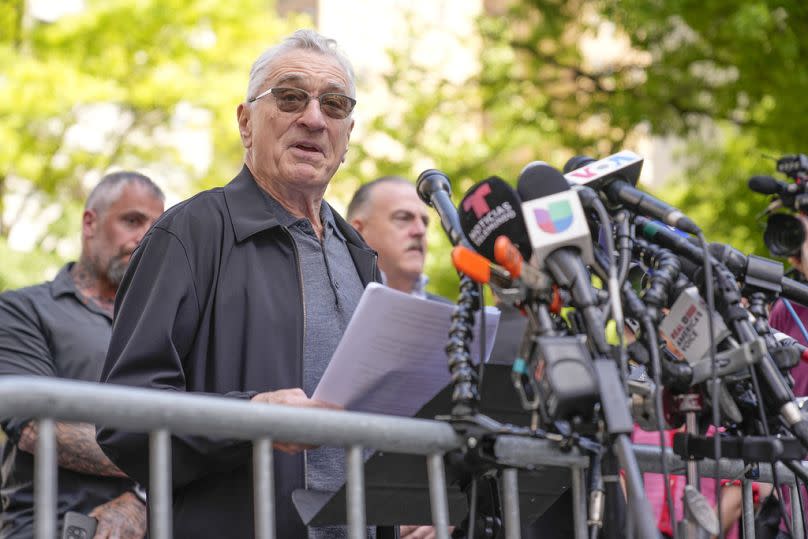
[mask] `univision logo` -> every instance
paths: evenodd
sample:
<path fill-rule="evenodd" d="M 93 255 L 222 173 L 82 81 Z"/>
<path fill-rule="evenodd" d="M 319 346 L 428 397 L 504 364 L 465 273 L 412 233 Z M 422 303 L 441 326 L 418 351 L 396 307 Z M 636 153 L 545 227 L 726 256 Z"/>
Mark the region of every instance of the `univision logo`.
<path fill-rule="evenodd" d="M 534 216 L 539 227 L 544 231 L 550 234 L 555 234 L 563 232 L 572 225 L 574 217 L 572 212 L 572 208 L 568 200 L 560 200 L 549 203 L 546 209 L 542 208 L 538 208 L 534 209 Z"/>

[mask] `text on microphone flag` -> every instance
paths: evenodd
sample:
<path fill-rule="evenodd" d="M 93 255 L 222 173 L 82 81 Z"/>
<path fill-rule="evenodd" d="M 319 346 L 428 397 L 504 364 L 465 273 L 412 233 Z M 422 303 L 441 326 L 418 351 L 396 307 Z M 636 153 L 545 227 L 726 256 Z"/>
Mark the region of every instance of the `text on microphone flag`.
<path fill-rule="evenodd" d="M 599 179 L 615 171 L 636 163 L 642 163 L 643 159 L 640 155 L 630 151 L 625 150 L 594 162 L 563 175 L 567 181 L 572 183 L 585 185 L 597 179 Z"/>

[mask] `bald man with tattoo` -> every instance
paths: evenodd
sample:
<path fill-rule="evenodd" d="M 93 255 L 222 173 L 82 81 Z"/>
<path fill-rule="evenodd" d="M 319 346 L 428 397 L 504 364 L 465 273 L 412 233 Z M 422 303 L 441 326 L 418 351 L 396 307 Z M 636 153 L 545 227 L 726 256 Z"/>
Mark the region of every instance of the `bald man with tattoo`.
<path fill-rule="evenodd" d="M 78 261 L 64 266 L 53 281 L 0 294 L 0 375 L 30 375 L 98 381 L 110 340 L 114 298 L 132 254 L 151 225 L 164 211 L 164 194 L 147 176 L 132 172 L 117 172 L 105 176 L 88 197 L 82 217 L 82 250 Z M 58 509 L 60 524 L 67 511 L 75 511 L 95 517 L 99 521 L 95 538 L 141 539 L 146 531 L 146 507 L 133 482 L 105 456 L 97 444 L 94 425 L 59 422 L 56 426 L 58 453 Z M 2 455 L 0 494 L 3 509 L 0 513 L 0 539 L 32 537 L 34 504 L 33 476 L 37 429 L 36 423 L 27 418 L 15 418 L 1 422 L 7 438 Z"/>

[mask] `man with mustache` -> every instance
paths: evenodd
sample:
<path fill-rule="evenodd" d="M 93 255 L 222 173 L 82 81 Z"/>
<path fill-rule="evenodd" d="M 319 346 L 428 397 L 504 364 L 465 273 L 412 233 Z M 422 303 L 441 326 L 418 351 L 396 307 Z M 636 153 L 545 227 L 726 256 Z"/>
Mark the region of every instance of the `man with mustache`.
<path fill-rule="evenodd" d="M 0 375 L 33 375 L 95 381 L 99 379 L 111 333 L 113 302 L 131 255 L 149 228 L 164 210 L 164 194 L 147 176 L 134 172 L 116 172 L 105 176 L 89 195 L 82 217 L 81 253 L 77 262 L 65 264 L 53 281 L 0 294 Z M 134 483 L 104 455 L 95 440 L 95 428 L 88 424 L 56 422 L 58 465 L 58 508 L 60 522 L 68 510 L 88 514 L 98 519 L 97 536 L 139 539 L 146 533 L 146 507 L 134 492 Z M 7 436 L 2 458 L 0 538 L 25 538 L 33 536 L 33 459 L 37 438 L 37 424 L 26 418 L 15 418 L 2 423 Z"/>
<path fill-rule="evenodd" d="M 300 30 L 260 55 L 251 68 L 244 101 L 235 108 L 239 132 L 244 150 L 244 167 L 229 184 L 200 193 L 170 209 L 153 227 L 134 256 L 116 301 L 116 320 L 102 381 L 163 390 L 213 394 L 263 405 L 267 403 L 307 407 L 329 406 L 310 398 L 328 364 L 367 283 L 379 279 L 376 256 L 355 231 L 323 200 L 324 192 L 346 154 L 354 122 L 355 88 L 353 69 L 334 42 L 311 30 Z M 173 520 L 175 538 L 253 537 L 252 444 L 247 441 L 175 434 L 172 439 Z M 288 538 L 345 536 L 345 529 L 305 528 L 292 502 L 294 489 L 336 490 L 344 479 L 344 451 L 340 448 L 309 449 L 278 439 L 274 444 L 276 537 Z M 100 427 L 97 437 L 106 454 L 131 476 L 144 483 L 148 481 L 148 435 Z"/>
<path fill-rule="evenodd" d="M 426 205 L 420 199 L 413 184 L 401 176 L 383 176 L 363 185 L 356 191 L 348 207 L 347 219 L 360 233 L 371 248 L 377 251 L 384 283 L 394 289 L 421 297 L 439 298 L 425 293 L 426 278 L 423 273 L 427 246 L 427 231 L 429 216 Z"/>

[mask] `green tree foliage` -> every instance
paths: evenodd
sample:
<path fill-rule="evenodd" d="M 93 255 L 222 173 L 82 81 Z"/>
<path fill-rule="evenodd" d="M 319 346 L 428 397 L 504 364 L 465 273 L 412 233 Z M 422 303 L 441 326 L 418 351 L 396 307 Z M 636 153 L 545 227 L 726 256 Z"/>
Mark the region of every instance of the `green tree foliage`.
<path fill-rule="evenodd" d="M 675 157 L 677 171 L 655 194 L 690 212 L 711 240 L 728 242 L 741 249 L 767 255 L 758 216 L 768 200 L 749 191 L 745 183 L 751 174 L 774 173 L 774 161 L 765 157 L 807 151 L 800 147 L 802 121 L 808 109 L 808 72 L 799 63 L 808 53 L 808 7 L 801 1 L 665 0 L 520 0 L 509 2 L 498 12 L 482 16 L 477 24 L 481 43 L 467 43 L 479 50 L 479 72 L 460 84 L 443 79 L 414 62 L 407 44 L 390 53 L 393 67 L 385 80 L 392 97 L 391 108 L 371 122 L 367 137 L 382 136 L 398 142 L 403 150 L 391 158 L 358 149 L 343 177 L 368 181 L 377 175 L 397 173 L 413 177 L 429 165 L 442 169 L 453 179 L 456 201 L 473 182 L 494 174 L 513 182 L 523 164 L 539 158 L 559 167 L 573 154 L 604 156 L 622 149 L 637 149 L 641 140 L 656 135 L 677 137 L 683 142 Z M 454 298 L 456 285 L 443 233 L 433 228 L 429 270 L 435 291 Z"/>
<path fill-rule="evenodd" d="M 687 142 L 678 154 L 678 172 L 658 194 L 693 214 L 711 239 L 729 242 L 740 248 L 767 255 L 757 217 L 767 200 L 745 188 L 747 178 L 754 173 L 774 173 L 774 162 L 766 157 L 808 150 L 800 147 L 802 120 L 808 112 L 808 72 L 799 62 L 808 52 L 808 7 L 801 1 L 712 1 L 582 0 L 525 0 L 512 3 L 504 15 L 484 22 L 481 27 L 487 43 L 514 50 L 514 57 L 508 68 L 483 72 L 480 83 L 499 92 L 522 97 L 530 114 L 518 109 L 504 112 L 511 124 L 526 120 L 558 131 L 558 140 L 572 152 L 602 155 L 627 147 L 632 149 L 642 135 L 675 135 Z"/>
<path fill-rule="evenodd" d="M 1 0 L 0 9 L 0 163 L 0 289 L 40 280 L 65 258 L 77 255 L 78 216 L 89 186 L 110 168 L 135 168 L 150 172 L 166 188 L 166 178 L 176 179 L 169 187 L 177 197 L 228 180 L 237 170 L 242 151 L 235 124 L 235 106 L 244 96 L 250 64 L 263 49 L 305 21 L 277 19 L 273 7 L 262 0 L 233 0 L 226 2 L 207 0 L 147 0 L 87 1 L 85 10 L 48 22 L 34 19 L 24 0 Z M 10 234 L 35 235 L 34 252 L 20 253 L 7 248 Z M 177 138 L 202 133 L 203 139 L 190 155 Z M 30 222 L 44 223 L 40 230 L 16 230 Z"/>

